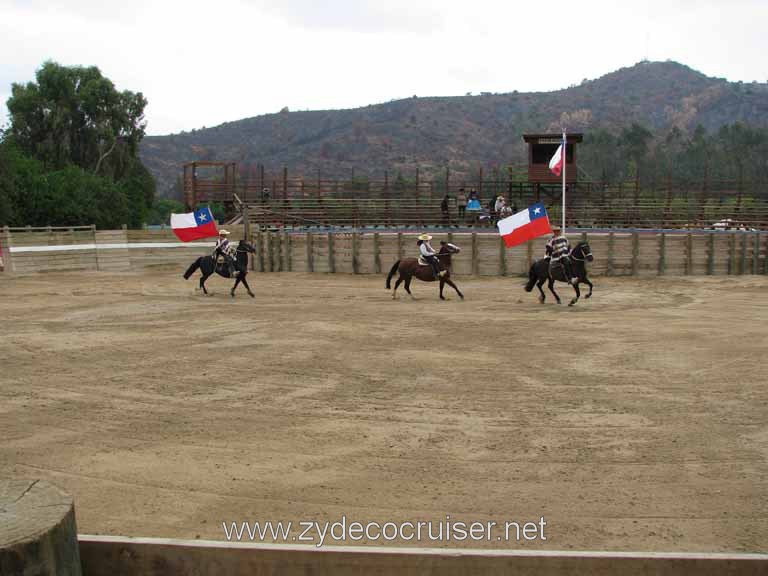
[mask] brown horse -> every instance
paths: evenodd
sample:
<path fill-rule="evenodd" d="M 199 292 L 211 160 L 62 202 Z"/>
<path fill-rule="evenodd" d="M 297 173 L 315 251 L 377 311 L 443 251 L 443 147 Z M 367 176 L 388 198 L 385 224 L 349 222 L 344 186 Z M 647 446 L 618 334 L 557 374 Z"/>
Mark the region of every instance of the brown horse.
<path fill-rule="evenodd" d="M 445 270 L 445 274 L 439 278 L 435 278 L 431 265 L 419 265 L 417 258 L 408 258 L 395 262 L 387 277 L 386 288 L 390 290 L 391 280 L 397 271 L 399 276 L 395 284 L 392 297 L 396 299 L 396 291 L 400 284 L 404 282 L 404 288 L 413 299 L 410 289 L 410 284 L 413 277 L 426 282 L 433 282 L 439 279 L 440 299 L 445 300 L 443 293 L 444 284 L 448 284 L 455 290 L 461 299 L 465 299 L 463 294 L 450 278 L 451 268 L 451 255 L 460 252 L 460 248 L 453 244 L 441 241 L 441 248 L 438 255 L 441 270 Z"/>

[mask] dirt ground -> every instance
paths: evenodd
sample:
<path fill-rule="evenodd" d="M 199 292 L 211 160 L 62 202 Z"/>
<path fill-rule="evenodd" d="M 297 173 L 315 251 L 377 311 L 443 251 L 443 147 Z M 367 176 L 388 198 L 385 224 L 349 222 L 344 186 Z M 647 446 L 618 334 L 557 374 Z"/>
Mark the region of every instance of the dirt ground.
<path fill-rule="evenodd" d="M 457 279 L 467 298 L 438 301 L 435 284 L 414 283 L 416 298 L 392 301 L 379 276 L 272 274 L 250 276 L 257 298 L 228 297 L 228 280 L 211 279 L 214 295 L 205 299 L 175 269 L 141 273 L 55 273 L 20 276 L 0 273 L 0 477 L 44 477 L 74 494 L 80 533 L 224 540 L 223 521 L 358 521 L 362 522 L 447 521 L 546 521 L 545 541 L 468 540 L 399 542 L 410 546 L 683 551 L 765 551 L 768 540 L 768 277 L 597 278 L 595 296 L 573 308 L 539 303 L 522 289 L 522 278 Z"/>

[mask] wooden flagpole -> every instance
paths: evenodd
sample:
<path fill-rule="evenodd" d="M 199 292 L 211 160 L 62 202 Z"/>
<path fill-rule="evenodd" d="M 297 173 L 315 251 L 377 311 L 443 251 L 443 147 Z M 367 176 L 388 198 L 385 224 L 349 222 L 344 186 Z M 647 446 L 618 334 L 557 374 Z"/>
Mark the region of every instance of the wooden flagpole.
<path fill-rule="evenodd" d="M 562 232 L 565 236 L 566 228 L 566 177 L 567 155 L 567 147 L 566 132 L 564 127 L 562 134 L 562 206 Z"/>

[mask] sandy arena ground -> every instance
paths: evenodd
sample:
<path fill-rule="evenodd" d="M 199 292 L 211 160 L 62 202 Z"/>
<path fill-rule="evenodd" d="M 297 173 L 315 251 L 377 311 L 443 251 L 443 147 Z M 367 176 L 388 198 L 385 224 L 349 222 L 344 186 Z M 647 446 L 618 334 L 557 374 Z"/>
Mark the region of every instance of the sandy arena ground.
<path fill-rule="evenodd" d="M 768 540 L 768 277 L 739 277 L 638 279 L 597 278 L 595 297 L 571 308 L 539 304 L 521 289 L 522 278 L 457 279 L 468 299 L 439 302 L 435 285 L 414 283 L 417 300 L 392 301 L 379 276 L 277 274 L 249 276 L 258 298 L 228 298 L 228 280 L 211 279 L 212 297 L 203 298 L 174 269 L 142 273 L 57 273 L 17 276 L 0 273 L 0 477 L 43 477 L 74 493 L 80 533 L 223 539 L 222 521 L 339 521 L 446 521 L 546 521 L 545 541 L 492 541 L 400 542 L 412 546 L 683 551 L 765 551 Z"/>

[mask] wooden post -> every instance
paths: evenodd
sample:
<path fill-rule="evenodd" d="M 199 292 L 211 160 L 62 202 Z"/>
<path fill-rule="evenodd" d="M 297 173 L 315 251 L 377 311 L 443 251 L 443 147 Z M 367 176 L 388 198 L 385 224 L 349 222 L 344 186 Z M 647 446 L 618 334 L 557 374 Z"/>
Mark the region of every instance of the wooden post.
<path fill-rule="evenodd" d="M 526 272 L 529 270 L 533 263 L 533 244 L 530 240 L 526 244 L 526 257 L 527 261 Z"/>
<path fill-rule="evenodd" d="M 741 232 L 741 249 L 740 266 L 739 273 L 743 275 L 747 273 L 746 271 L 747 265 L 747 237 L 746 233 Z"/>
<path fill-rule="evenodd" d="M 9 270 L 13 270 L 11 258 L 11 254 L 10 250 L 11 244 L 11 236 L 10 227 L 6 224 L 3 229 L 4 231 L 3 237 L 0 241 L 0 257 L 4 262 L 4 268 L 7 268 Z"/>
<path fill-rule="evenodd" d="M 713 275 L 715 270 L 715 235 L 710 232 L 708 242 L 707 268 L 707 275 Z"/>
<path fill-rule="evenodd" d="M 373 265 L 374 273 L 379 274 L 381 273 L 381 263 L 380 242 L 380 238 L 379 233 L 373 233 L 373 258 L 374 260 Z"/>
<path fill-rule="evenodd" d="M 328 264 L 329 272 L 335 273 L 335 265 L 334 242 L 334 234 L 330 232 L 327 234 L 328 242 Z"/>
<path fill-rule="evenodd" d="M 314 272 L 313 244 L 313 234 L 310 232 L 306 232 L 307 268 L 307 272 Z"/>
<path fill-rule="evenodd" d="M 768 234 L 764 237 L 766 238 L 763 262 L 763 274 L 764 274 L 768 275 Z"/>
<path fill-rule="evenodd" d="M 639 236 L 638 232 L 632 232 L 632 249 L 631 270 L 631 274 L 634 276 L 638 274 L 639 252 Z"/>
<path fill-rule="evenodd" d="M 100 268 L 99 265 L 99 261 L 98 246 L 96 240 L 96 228 L 95 224 L 91 224 L 91 232 L 93 239 L 96 269 L 98 272 Z M 74 236 L 73 239 L 74 242 Z"/>
<path fill-rule="evenodd" d="M 732 275 L 736 273 L 736 237 L 735 233 L 731 233 L 729 241 L 729 253 L 728 274 Z"/>
<path fill-rule="evenodd" d="M 608 243 L 607 266 L 606 275 L 613 275 L 615 270 L 614 271 L 615 245 L 615 239 L 614 232 L 610 232 L 608 238 Z"/>
<path fill-rule="evenodd" d="M 666 272 L 666 236 L 663 231 L 659 236 L 659 249 L 658 272 L 659 275 L 664 275 Z"/>
<path fill-rule="evenodd" d="M 284 267 L 285 271 L 292 271 L 292 256 L 290 244 L 291 244 L 291 238 L 288 234 L 285 228 L 282 233 L 283 235 L 283 243 L 285 259 L 285 265 Z"/>
<path fill-rule="evenodd" d="M 352 232 L 352 266 L 353 274 L 359 274 L 359 246 L 360 236 L 358 232 Z"/>
<path fill-rule="evenodd" d="M 479 250 L 477 234 L 476 232 L 472 232 L 472 271 L 473 275 L 479 275 Z"/>
<path fill-rule="evenodd" d="M 693 240 L 692 233 L 689 232 L 686 237 L 686 274 L 690 275 L 693 274 Z"/>
<path fill-rule="evenodd" d="M 244 229 L 244 237 L 245 241 L 251 244 L 253 243 L 251 235 L 251 230 L 248 205 L 244 204 L 242 208 L 242 214 Z M 248 258 L 249 266 L 246 267 L 251 270 L 254 270 L 254 260 L 251 254 L 248 254 Z"/>
<path fill-rule="evenodd" d="M 759 231 L 754 233 L 752 266 L 751 270 L 753 274 L 759 274 L 759 266 L 760 244 L 760 235 Z"/>
<path fill-rule="evenodd" d="M 273 235 L 271 231 L 267 231 L 266 237 L 268 245 L 268 272 L 275 272 L 274 251 L 274 240 Z"/>
<path fill-rule="evenodd" d="M 499 236 L 499 276 L 507 276 L 506 247 L 504 243 L 503 237 Z"/>
<path fill-rule="evenodd" d="M 398 260 L 402 260 L 404 256 L 403 234 L 401 232 L 397 232 L 397 248 Z"/>

